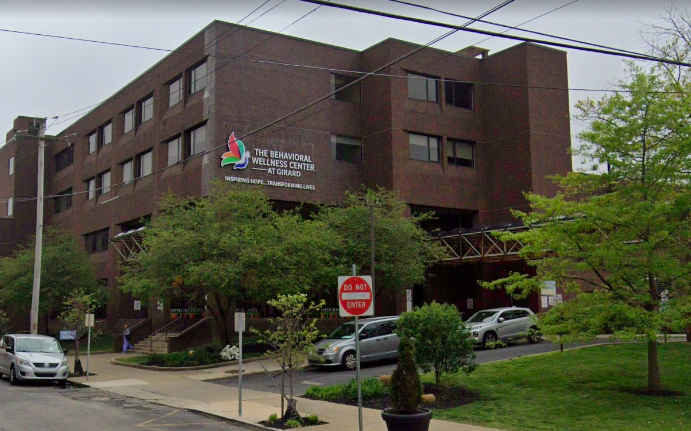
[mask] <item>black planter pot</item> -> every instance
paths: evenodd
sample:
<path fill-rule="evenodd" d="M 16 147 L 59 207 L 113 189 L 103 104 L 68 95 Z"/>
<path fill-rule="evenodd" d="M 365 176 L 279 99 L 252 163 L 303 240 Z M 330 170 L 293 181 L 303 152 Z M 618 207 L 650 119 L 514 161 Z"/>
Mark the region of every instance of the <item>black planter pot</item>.
<path fill-rule="evenodd" d="M 398 414 L 392 413 L 387 409 L 381 412 L 382 417 L 386 423 L 388 431 L 428 431 L 430 421 L 432 417 L 432 411 L 429 409 L 420 408 L 421 412 L 416 414 Z"/>

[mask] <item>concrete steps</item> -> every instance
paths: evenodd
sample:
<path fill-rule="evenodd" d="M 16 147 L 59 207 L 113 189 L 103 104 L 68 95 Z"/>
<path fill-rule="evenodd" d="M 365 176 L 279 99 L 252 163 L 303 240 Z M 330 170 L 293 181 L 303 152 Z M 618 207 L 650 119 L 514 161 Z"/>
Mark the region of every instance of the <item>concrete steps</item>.
<path fill-rule="evenodd" d="M 135 352 L 150 354 L 155 353 L 159 354 L 163 354 L 168 353 L 168 345 L 167 340 L 164 336 L 160 335 L 153 335 L 154 341 L 151 340 L 152 336 L 148 337 L 134 345 L 135 349 Z"/>

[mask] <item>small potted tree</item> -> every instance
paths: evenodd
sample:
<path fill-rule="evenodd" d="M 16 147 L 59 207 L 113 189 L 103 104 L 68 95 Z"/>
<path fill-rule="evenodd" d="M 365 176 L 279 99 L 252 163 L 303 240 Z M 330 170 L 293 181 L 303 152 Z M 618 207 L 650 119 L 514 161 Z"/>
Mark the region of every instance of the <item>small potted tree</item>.
<path fill-rule="evenodd" d="M 389 431 L 427 431 L 432 417 L 432 410 L 418 407 L 421 401 L 422 387 L 419 377 L 416 363 L 414 359 L 414 348 L 409 338 L 402 336 L 399 346 L 399 361 L 391 379 L 390 395 L 393 406 L 382 411 L 382 417 L 386 423 Z"/>

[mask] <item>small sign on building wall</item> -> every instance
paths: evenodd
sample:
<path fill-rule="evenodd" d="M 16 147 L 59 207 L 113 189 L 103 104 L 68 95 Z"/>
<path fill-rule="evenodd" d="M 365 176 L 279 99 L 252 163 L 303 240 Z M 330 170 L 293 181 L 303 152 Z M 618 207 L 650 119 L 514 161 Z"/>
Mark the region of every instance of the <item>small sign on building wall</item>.
<path fill-rule="evenodd" d="M 470 309 L 474 309 L 474 298 L 467 298 L 467 309 L 472 310 Z"/>
<path fill-rule="evenodd" d="M 135 300 L 134 303 L 134 310 L 136 311 L 140 311 L 141 309 L 141 301 L 139 300 Z"/>

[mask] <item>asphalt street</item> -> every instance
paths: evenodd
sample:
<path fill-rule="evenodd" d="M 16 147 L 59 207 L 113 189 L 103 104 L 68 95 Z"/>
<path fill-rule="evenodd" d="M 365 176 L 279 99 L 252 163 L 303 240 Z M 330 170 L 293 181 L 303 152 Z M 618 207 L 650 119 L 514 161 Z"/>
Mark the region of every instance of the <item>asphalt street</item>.
<path fill-rule="evenodd" d="M 31 430 L 54 431 L 122 431 L 133 430 L 168 431 L 193 429 L 197 431 L 238 431 L 246 429 L 218 419 L 187 411 L 159 405 L 110 393 L 87 387 L 75 388 L 69 385 L 64 389 L 50 383 L 31 383 L 12 387 L 5 376 L 0 382 L 0 431 L 22 431 Z"/>
<path fill-rule="evenodd" d="M 293 377 L 295 394 L 302 395 L 309 387 L 318 385 L 327 386 L 346 382 L 355 377 L 355 371 L 346 371 L 340 367 L 332 368 L 325 368 L 309 367 L 295 372 Z M 559 345 L 544 341 L 537 344 L 518 342 L 505 348 L 493 349 L 476 349 L 476 363 L 486 363 L 559 350 Z M 271 378 L 265 374 L 255 374 L 253 375 L 243 376 L 243 388 L 278 393 L 279 391 L 280 378 Z M 361 374 L 363 378 L 379 376 L 392 373 L 396 366 L 396 361 L 382 361 L 378 362 L 361 364 Z M 237 386 L 238 382 L 237 376 L 223 379 L 210 380 L 211 383 L 230 386 Z M 602 343 L 603 341 L 594 341 L 588 344 Z"/>

